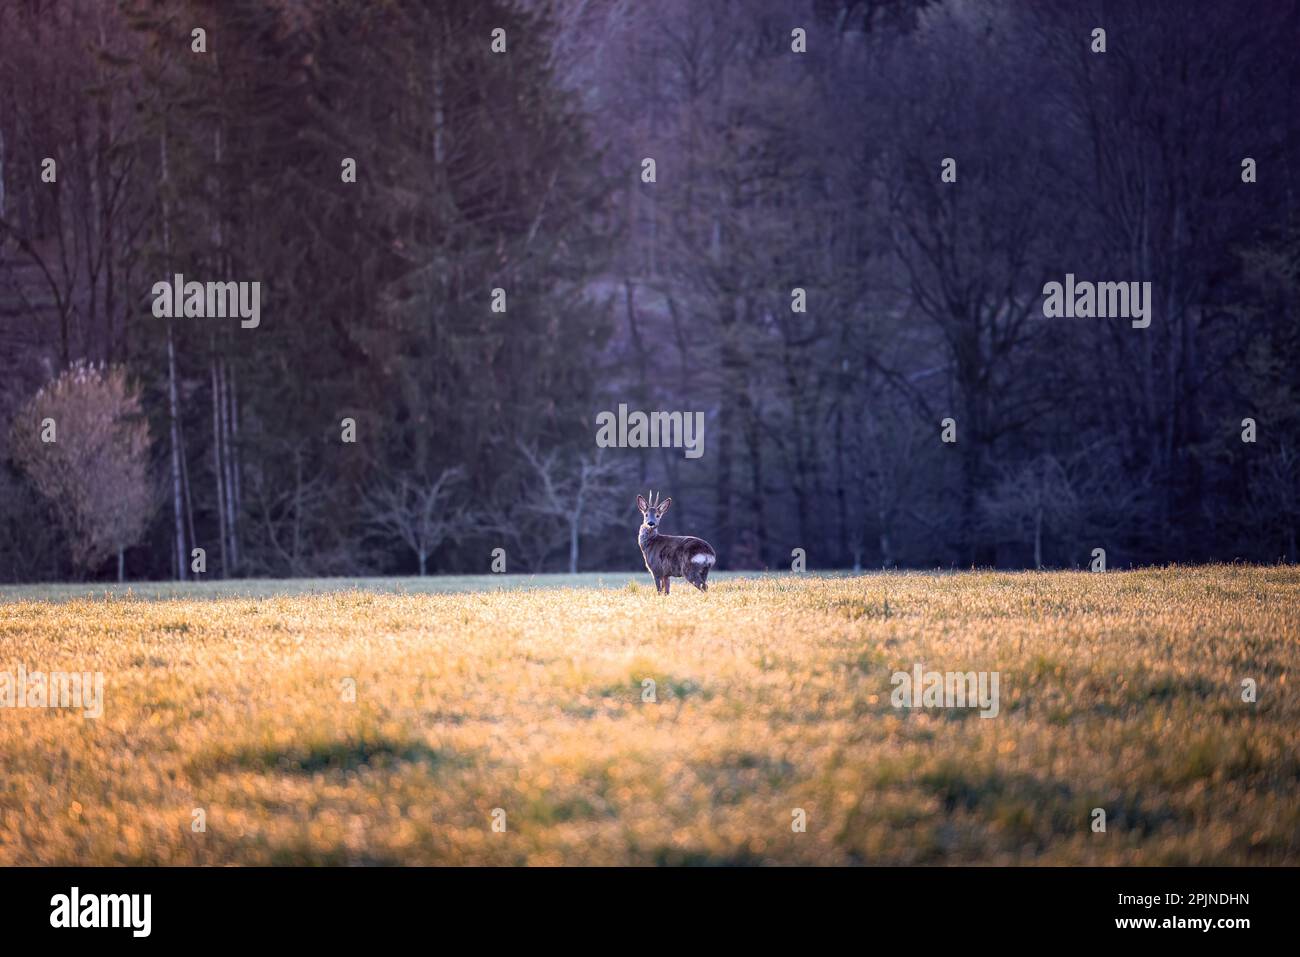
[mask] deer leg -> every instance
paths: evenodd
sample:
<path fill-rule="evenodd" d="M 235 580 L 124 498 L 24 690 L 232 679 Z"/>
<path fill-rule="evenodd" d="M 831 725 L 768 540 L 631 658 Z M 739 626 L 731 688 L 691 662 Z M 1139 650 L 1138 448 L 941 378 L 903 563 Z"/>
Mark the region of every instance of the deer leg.
<path fill-rule="evenodd" d="M 660 577 L 652 574 L 657 593 L 662 593 L 662 583 Z"/>
<path fill-rule="evenodd" d="M 666 575 L 662 578 L 663 584 L 663 594 L 668 595 L 670 591 L 670 577 Z"/>

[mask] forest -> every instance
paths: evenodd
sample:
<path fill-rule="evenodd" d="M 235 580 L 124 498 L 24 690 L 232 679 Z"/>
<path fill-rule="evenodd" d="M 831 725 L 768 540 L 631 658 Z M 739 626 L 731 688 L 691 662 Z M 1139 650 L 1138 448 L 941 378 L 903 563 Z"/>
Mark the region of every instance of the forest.
<path fill-rule="evenodd" d="M 441 574 L 635 569 L 638 492 L 673 497 L 666 529 L 707 537 L 722 569 L 789 569 L 796 549 L 811 568 L 1086 568 L 1101 548 L 1110 567 L 1219 561 L 1295 562 L 1300 555 L 1300 222 L 1297 218 L 1300 9 L 1295 2 L 944 0 L 4 0 L 0 5 L 0 582 Z M 1123 310 L 1044 308 L 1068 280 L 1093 283 Z M 625 409 L 690 433 L 694 449 L 629 437 Z"/>

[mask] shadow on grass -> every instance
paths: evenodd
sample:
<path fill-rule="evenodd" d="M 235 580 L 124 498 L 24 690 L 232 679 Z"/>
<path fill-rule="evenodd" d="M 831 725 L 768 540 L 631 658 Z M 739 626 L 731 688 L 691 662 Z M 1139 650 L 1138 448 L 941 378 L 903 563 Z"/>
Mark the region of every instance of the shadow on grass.
<path fill-rule="evenodd" d="M 456 763 L 463 763 L 461 758 L 445 749 L 433 748 L 422 742 L 381 737 L 356 738 L 309 741 L 281 748 L 272 746 L 240 748 L 196 763 L 202 769 L 236 768 L 309 774 L 325 771 L 353 771 L 364 767 L 380 769 L 393 767 L 402 763 L 420 763 L 433 770 Z"/>
<path fill-rule="evenodd" d="M 1044 781 L 1025 773 L 1004 773 L 988 768 L 967 768 L 956 762 L 946 762 L 937 767 L 922 773 L 917 780 L 919 784 L 942 801 L 944 811 L 949 814 L 958 809 L 970 811 L 995 810 L 1000 803 L 1010 800 L 1023 800 L 1044 811 L 1067 806 L 1072 798 L 1071 788 L 1063 781 Z"/>
<path fill-rule="evenodd" d="M 653 850 L 651 858 L 655 866 L 690 867 L 746 867 L 764 864 L 764 859 L 744 849 L 721 854 L 697 849 L 662 847 Z"/>

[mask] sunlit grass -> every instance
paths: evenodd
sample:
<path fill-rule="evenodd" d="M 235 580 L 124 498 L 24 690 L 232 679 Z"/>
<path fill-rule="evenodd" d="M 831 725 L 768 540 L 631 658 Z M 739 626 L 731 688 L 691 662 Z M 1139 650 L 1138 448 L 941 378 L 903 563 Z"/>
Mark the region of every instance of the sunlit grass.
<path fill-rule="evenodd" d="M 499 578 L 161 585 L 105 596 L 103 586 L 0 591 L 0 669 L 103 671 L 105 716 L 91 721 L 72 711 L 0 709 L 0 864 L 787 863 L 1300 864 L 1300 709 L 1291 690 L 1300 650 L 1300 569 L 1216 567 L 1110 573 L 879 574 L 859 577 L 751 576 L 719 580 L 706 596 L 680 585 L 666 600 L 631 573 L 503 583 Z M 1000 671 L 1001 716 L 892 708 L 890 675 L 918 662 L 928 670 Z M 1258 683 L 1257 703 L 1240 700 L 1244 678 Z M 1091 810 L 1106 810 L 1107 832 L 1091 831 Z M 793 809 L 807 812 L 807 832 L 791 831 Z M 504 809 L 507 831 L 492 831 L 493 809 Z M 656 701 L 643 701 L 644 680 L 653 679 Z M 201 807 L 207 830 L 190 828 Z"/>

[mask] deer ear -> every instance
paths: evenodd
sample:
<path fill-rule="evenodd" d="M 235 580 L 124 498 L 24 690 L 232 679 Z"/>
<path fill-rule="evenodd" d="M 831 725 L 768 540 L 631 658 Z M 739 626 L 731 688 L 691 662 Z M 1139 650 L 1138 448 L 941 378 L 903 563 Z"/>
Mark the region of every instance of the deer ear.
<path fill-rule="evenodd" d="M 638 494 L 637 499 L 637 506 L 642 513 L 646 512 L 648 507 L 647 503 L 644 497 Z"/>
<path fill-rule="evenodd" d="M 671 497 L 664 500 L 657 508 L 657 515 L 662 516 L 668 509 L 672 501 Z"/>

